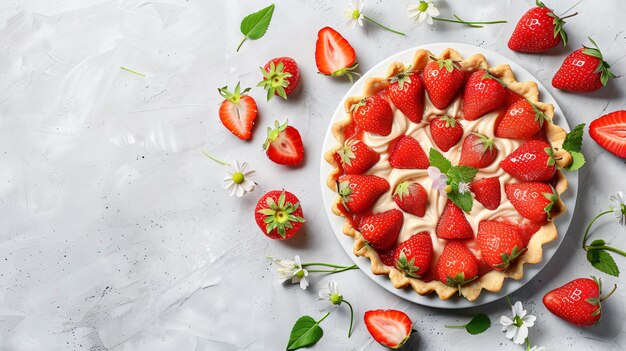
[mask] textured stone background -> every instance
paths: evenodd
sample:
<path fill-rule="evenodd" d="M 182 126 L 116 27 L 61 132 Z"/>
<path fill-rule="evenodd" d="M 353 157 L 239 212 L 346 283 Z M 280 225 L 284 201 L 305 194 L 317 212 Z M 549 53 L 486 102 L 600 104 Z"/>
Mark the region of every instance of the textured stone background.
<path fill-rule="evenodd" d="M 239 53 L 233 51 L 240 39 L 239 24 L 244 15 L 267 5 L 267 1 L 192 1 L 1 0 L 0 9 L 0 345 L 3 350 L 284 350 L 291 325 L 300 314 L 322 315 L 326 304 L 315 300 L 317 291 L 334 278 L 357 310 L 356 330 L 351 340 L 344 337 L 349 317 L 346 309 L 334 313 L 323 323 L 326 334 L 314 350 L 383 350 L 370 337 L 361 321 L 363 311 L 374 308 L 398 308 L 408 311 L 416 323 L 415 350 L 522 350 L 505 339 L 497 326 L 479 337 L 442 327 L 463 321 L 478 311 L 489 313 L 494 321 L 509 310 L 503 300 L 474 310 L 442 311 L 413 305 L 393 296 L 355 270 L 332 277 L 313 276 L 309 291 L 280 283 L 266 255 L 289 257 L 300 253 L 304 261 L 351 262 L 336 241 L 322 207 L 318 175 L 322 139 L 332 113 L 350 84 L 318 75 L 314 64 L 314 46 L 317 30 L 328 24 L 340 30 L 354 46 L 363 72 L 390 54 L 424 43 L 459 42 L 482 46 L 506 55 L 534 73 L 558 100 L 571 125 L 590 121 L 605 112 L 626 108 L 624 78 L 593 94 L 575 95 L 553 90 L 549 81 L 567 53 L 593 35 L 618 75 L 626 75 L 626 33 L 620 14 L 626 11 L 624 0 L 595 1 L 583 0 L 575 9 L 581 14 L 568 23 L 571 46 L 543 55 L 522 55 L 507 50 L 506 42 L 519 16 L 532 5 L 533 1 L 448 1 L 438 5 L 443 15 L 479 20 L 507 19 L 510 23 L 477 29 L 439 23 L 434 31 L 411 23 L 404 8 L 408 1 L 369 1 L 365 13 L 408 34 L 403 38 L 370 26 L 351 32 L 343 26 L 344 1 L 279 1 L 268 34 L 260 40 L 246 42 Z M 594 274 L 604 277 L 606 287 L 617 281 L 589 267 L 579 246 L 584 225 L 590 217 L 608 205 L 608 196 L 624 187 L 625 163 L 587 139 L 584 146 L 589 162 L 581 173 L 580 194 L 571 229 L 549 266 L 515 295 L 540 319 L 531 332 L 533 342 L 553 349 L 620 350 L 626 348 L 624 288 L 604 304 L 604 319 L 598 327 L 578 329 L 550 315 L 540 301 L 545 292 L 576 277 Z M 302 69 L 302 86 L 291 100 L 264 102 L 264 92 L 252 90 L 261 112 L 252 142 L 240 142 L 221 127 L 216 112 L 220 98 L 214 89 L 239 82 L 250 87 L 260 79 L 258 67 L 274 56 L 293 56 Z M 260 234 L 251 216 L 256 200 L 264 191 L 285 187 L 300 196 L 308 221 L 302 234 L 288 242 L 269 241 Z M 288 118 L 302 133 L 308 156 L 304 167 L 289 170 L 269 162 L 260 149 L 266 128 L 276 118 Z M 203 157 L 201 149 L 223 158 L 248 160 L 258 172 L 259 190 L 243 199 L 230 199 L 220 187 L 224 169 Z M 607 219 L 596 232 L 616 246 L 626 247 L 626 231 Z M 576 1 L 553 1 L 549 3 L 562 13 Z M 143 78 L 118 69 L 125 65 L 147 74 Z M 626 257 L 616 259 L 625 268 Z"/>

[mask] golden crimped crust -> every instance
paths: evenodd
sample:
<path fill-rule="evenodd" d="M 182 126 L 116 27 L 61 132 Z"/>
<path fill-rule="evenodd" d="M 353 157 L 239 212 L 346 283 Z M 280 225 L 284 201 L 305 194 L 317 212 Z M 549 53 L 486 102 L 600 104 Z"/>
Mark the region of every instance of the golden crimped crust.
<path fill-rule="evenodd" d="M 554 222 L 550 221 L 534 234 L 529 243 L 526 252 L 520 257 L 505 271 L 492 271 L 461 287 L 461 294 L 470 301 L 476 300 L 484 289 L 491 292 L 501 291 L 505 278 L 521 279 L 524 273 L 523 268 L 524 263 L 535 264 L 541 262 L 543 253 L 542 245 L 557 239 L 557 230 Z M 375 250 L 368 246 L 364 247 L 365 241 L 360 232 L 350 224 L 346 217 L 343 228 L 343 233 L 354 238 L 353 253 L 357 256 L 368 257 L 371 262 L 371 271 L 378 275 L 388 275 L 394 287 L 403 289 L 409 285 L 420 295 L 425 295 L 435 291 L 441 299 L 446 300 L 458 293 L 458 288 L 449 286 L 439 281 L 425 282 L 415 278 L 408 277 L 394 267 L 384 265 Z M 554 113 L 553 105 L 540 102 L 538 86 L 535 82 L 517 82 L 509 64 L 490 67 L 482 54 L 477 54 L 465 59 L 455 50 L 448 48 L 437 58 L 456 60 L 463 71 L 487 70 L 494 76 L 505 82 L 508 88 L 523 96 L 537 106 L 552 121 Z M 336 177 L 340 171 L 333 156 L 345 141 L 344 130 L 352 121 L 351 106 L 364 98 L 375 94 L 388 87 L 388 79 L 407 69 L 401 62 L 394 62 L 389 67 L 386 77 L 370 77 L 365 82 L 362 97 L 348 97 L 344 104 L 347 118 L 337 122 L 332 127 L 333 135 L 340 144 L 325 153 L 325 160 L 334 167 L 327 180 L 328 187 L 336 192 Z M 567 132 L 553 123 L 546 123 L 545 130 L 547 138 L 555 149 L 561 149 Z M 419 49 L 415 54 L 411 67 L 412 71 L 421 72 L 434 56 L 430 51 Z M 569 188 L 567 180 L 560 170 L 556 170 L 558 181 L 555 188 L 560 196 Z M 551 211 L 553 218 L 565 212 L 566 207 L 560 198 Z M 339 195 L 332 206 L 333 214 L 344 216 L 337 207 L 341 204 Z"/>

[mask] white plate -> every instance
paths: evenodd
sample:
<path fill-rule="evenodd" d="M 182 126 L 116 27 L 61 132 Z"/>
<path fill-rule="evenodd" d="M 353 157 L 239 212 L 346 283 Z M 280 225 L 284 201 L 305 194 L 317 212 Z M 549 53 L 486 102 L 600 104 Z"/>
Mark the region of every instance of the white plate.
<path fill-rule="evenodd" d="M 370 259 L 356 256 L 352 253 L 353 247 L 353 238 L 343 234 L 342 228 L 344 221 L 343 217 L 337 216 L 331 212 L 331 206 L 334 202 L 337 195 L 327 187 L 326 180 L 333 168 L 324 160 L 324 153 L 337 144 L 332 133 L 332 125 L 345 117 L 344 108 L 344 102 L 347 97 L 361 95 L 365 79 L 369 77 L 384 76 L 389 65 L 396 60 L 408 64 L 412 62 L 415 51 L 419 49 L 426 49 L 437 55 L 447 48 L 452 48 L 456 50 L 465 58 L 478 53 L 485 55 L 491 67 L 501 64 L 509 64 L 519 82 L 531 80 L 537 82 L 540 92 L 540 100 L 545 103 L 553 104 L 555 108 L 554 122 L 568 131 L 570 130 L 568 123 L 561 114 L 561 110 L 557 103 L 547 90 L 531 73 L 508 58 L 495 52 L 474 45 L 451 43 L 439 43 L 424 45 L 403 51 L 384 60 L 371 69 L 354 84 L 339 103 L 329 124 L 324 141 L 320 170 L 320 176 L 323 200 L 327 215 L 337 239 L 348 255 L 368 277 L 393 294 L 418 304 L 433 307 L 448 309 L 453 309 L 473 307 L 492 302 L 514 292 L 536 276 L 548 263 L 562 242 L 570 224 L 577 197 L 578 175 L 575 171 L 566 175 L 570 186 L 562 198 L 568 209 L 563 215 L 557 217 L 555 221 L 559 234 L 556 241 L 543 245 L 543 259 L 540 263 L 524 265 L 524 276 L 522 280 L 505 279 L 504 285 L 500 292 L 494 294 L 484 290 L 476 301 L 471 302 L 461 297 L 454 297 L 448 300 L 441 300 L 434 292 L 426 296 L 419 295 L 410 288 L 402 289 L 395 289 L 386 275 L 375 275 L 370 271 Z"/>

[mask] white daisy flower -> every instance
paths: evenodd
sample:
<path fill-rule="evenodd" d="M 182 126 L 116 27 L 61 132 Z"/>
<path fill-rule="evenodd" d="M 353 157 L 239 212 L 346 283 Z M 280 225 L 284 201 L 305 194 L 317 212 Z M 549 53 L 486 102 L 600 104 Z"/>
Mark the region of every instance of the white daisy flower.
<path fill-rule="evenodd" d="M 532 315 L 527 315 L 527 311 L 523 309 L 522 303 L 518 301 L 511 307 L 512 311 L 512 317 L 505 316 L 501 316 L 500 321 L 501 325 L 503 325 L 502 331 L 505 332 L 508 339 L 512 339 L 515 344 L 523 344 L 528 336 L 529 333 L 528 328 L 533 327 L 536 320 L 536 317 Z"/>
<path fill-rule="evenodd" d="M 411 4 L 407 5 L 407 10 L 409 14 L 409 18 L 411 18 L 419 25 L 425 22 L 429 25 L 433 26 L 433 17 L 437 17 L 440 13 L 438 9 L 434 6 L 433 1 L 423 0 L 416 4 Z"/>
<path fill-rule="evenodd" d="M 355 29 L 357 24 L 361 27 L 363 26 L 363 22 L 364 16 L 362 12 L 364 5 L 364 1 L 358 0 L 349 0 L 347 7 L 344 12 L 344 15 L 347 20 L 346 22 L 346 26 L 352 29 Z"/>
<path fill-rule="evenodd" d="M 256 184 L 249 179 L 256 173 L 253 169 L 248 169 L 248 164 L 244 162 L 240 164 L 237 160 L 233 160 L 230 165 L 231 167 L 227 172 L 227 176 L 223 180 L 223 186 L 228 191 L 230 196 L 234 196 L 241 197 L 247 193 L 253 191 Z"/>
<path fill-rule="evenodd" d="M 302 289 L 306 289 L 308 286 L 308 282 L 306 278 L 308 275 L 308 271 L 302 267 L 302 264 L 299 255 L 296 255 L 294 260 L 281 259 L 273 257 L 267 257 L 280 266 L 277 270 L 277 272 L 282 280 L 287 280 L 291 279 L 292 284 L 299 284 Z"/>
<path fill-rule="evenodd" d="M 319 296 L 318 300 L 326 300 L 330 301 L 334 305 L 340 305 L 343 300 L 343 296 L 341 294 L 335 281 L 330 281 L 328 284 L 328 289 L 323 289 L 319 290 L 318 296 Z"/>
<path fill-rule="evenodd" d="M 432 188 L 438 190 L 442 195 L 446 195 L 445 189 L 447 185 L 447 181 L 448 179 L 446 175 L 440 171 L 437 167 L 432 166 L 427 169 L 428 176 L 432 181 Z"/>
<path fill-rule="evenodd" d="M 610 207 L 614 212 L 613 216 L 615 217 L 622 226 L 626 226 L 626 199 L 622 191 L 618 191 L 616 194 L 610 197 L 610 200 L 616 202 L 617 206 L 616 208 Z"/>
<path fill-rule="evenodd" d="M 458 187 L 459 193 L 461 194 L 465 194 L 465 193 L 470 191 L 470 188 L 469 183 L 463 182 L 459 182 Z"/>

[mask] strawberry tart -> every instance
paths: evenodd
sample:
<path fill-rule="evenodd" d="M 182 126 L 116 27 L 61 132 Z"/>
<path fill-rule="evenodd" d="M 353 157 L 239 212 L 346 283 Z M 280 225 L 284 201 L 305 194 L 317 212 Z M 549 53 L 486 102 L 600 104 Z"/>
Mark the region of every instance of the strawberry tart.
<path fill-rule="evenodd" d="M 540 102 L 536 82 L 517 82 L 509 65 L 490 66 L 481 53 L 465 59 L 453 49 L 446 49 L 438 56 L 426 50 L 418 50 L 410 64 L 392 62 L 386 76 L 366 78 L 362 95 L 345 99 L 345 118 L 331 126 L 337 145 L 325 153 L 325 160 L 333 166 L 326 183 L 338 195 L 332 206 L 333 213 L 344 218 L 343 232 L 354 239 L 353 254 L 370 259 L 373 274 L 387 275 L 395 288 L 411 287 L 417 294 L 426 295 L 434 292 L 443 300 L 459 294 L 471 301 L 476 300 L 484 289 L 490 292 L 500 292 L 507 278 L 520 279 L 524 276 L 524 264 L 536 264 L 542 260 L 542 245 L 557 239 L 557 230 L 553 220 L 567 209 L 559 197 L 569 188 L 562 171 L 578 169 L 585 161 L 580 151 L 582 126 L 569 133 L 553 123 L 554 106 Z"/>

